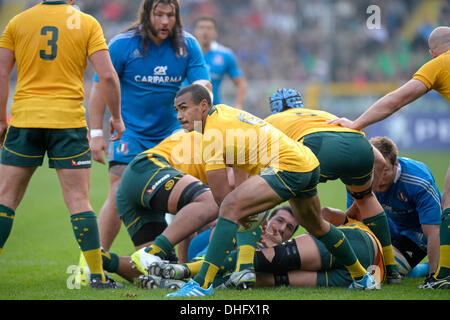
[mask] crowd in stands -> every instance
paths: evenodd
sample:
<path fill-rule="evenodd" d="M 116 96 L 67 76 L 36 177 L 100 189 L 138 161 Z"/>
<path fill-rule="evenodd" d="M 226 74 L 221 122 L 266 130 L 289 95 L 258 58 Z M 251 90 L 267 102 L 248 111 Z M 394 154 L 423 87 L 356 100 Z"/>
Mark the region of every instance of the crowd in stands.
<path fill-rule="evenodd" d="M 400 81 L 407 78 L 424 62 L 430 58 L 423 53 L 427 51 L 427 37 L 435 25 L 428 23 L 421 23 L 416 28 L 414 37 L 407 39 L 402 35 L 402 29 L 421 1 L 417 0 L 319 0 L 315 1 L 301 0 L 181 0 L 183 22 L 188 31 L 192 31 L 193 20 L 200 15 L 211 15 L 217 19 L 221 42 L 234 50 L 249 80 L 272 79 L 277 78 L 291 81 L 354 81 L 358 82 L 391 81 Z M 78 2 L 82 10 L 93 15 L 102 23 L 107 40 L 124 29 L 135 19 L 140 4 L 139 0 L 83 0 Z M 366 11 L 370 5 L 376 5 L 380 8 L 381 28 L 369 29 L 366 24 L 371 14 Z M 450 1 L 442 0 L 438 24 L 450 25 Z M 29 6 L 40 1 L 29 1 Z"/>
<path fill-rule="evenodd" d="M 188 31 L 192 31 L 192 25 L 195 18 L 201 15 L 210 15 L 217 18 L 220 42 L 233 49 L 246 75 L 249 80 L 280 79 L 291 81 L 348 81 L 352 82 L 397 81 L 407 80 L 416 69 L 428 59 L 426 39 L 434 26 L 430 23 L 419 24 L 416 29 L 415 36 L 408 40 L 402 36 L 402 29 L 420 3 L 418 0 L 365 0 L 361 1 L 341 0 L 320 0 L 316 1 L 298 0 L 181 0 L 183 22 Z M 81 8 L 97 17 L 104 27 L 105 35 L 108 39 L 128 26 L 135 17 L 141 1 L 111 0 L 84 0 L 79 2 Z M 371 14 L 366 11 L 370 5 L 376 5 L 380 8 L 381 28 L 369 29 L 366 24 Z M 450 25 L 450 6 L 448 1 L 442 1 L 438 24 Z"/>
<path fill-rule="evenodd" d="M 432 22 L 422 21 L 416 24 L 413 36 L 405 37 L 403 29 L 423 2 L 419 0 L 282 0 L 181 0 L 182 18 L 186 30 L 192 32 L 194 19 L 202 15 L 211 15 L 217 20 L 220 42 L 233 50 L 248 80 L 252 82 L 276 82 L 281 80 L 290 83 L 320 82 L 351 82 L 356 83 L 379 82 L 405 82 L 424 63 L 431 58 L 428 53 L 427 38 L 432 29 L 438 25 L 450 25 L 450 0 L 441 0 L 437 21 Z M 141 0 L 79 0 L 78 4 L 82 10 L 95 16 L 102 25 L 107 40 L 128 27 L 136 19 Z M 368 19 L 373 13 L 367 9 L 375 4 L 379 9 L 380 28 L 371 29 L 367 27 Z M 29 0 L 27 5 L 38 4 L 39 0 Z"/>

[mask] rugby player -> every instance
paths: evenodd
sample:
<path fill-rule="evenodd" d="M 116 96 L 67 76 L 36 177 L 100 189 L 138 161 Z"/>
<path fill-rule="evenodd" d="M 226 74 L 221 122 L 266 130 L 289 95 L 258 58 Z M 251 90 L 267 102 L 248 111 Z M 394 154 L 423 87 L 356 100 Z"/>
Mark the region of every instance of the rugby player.
<path fill-rule="evenodd" d="M 224 46 L 216 41 L 217 37 L 217 27 L 215 19 L 209 16 L 201 16 L 194 21 L 194 34 L 200 45 L 210 74 L 213 91 L 213 105 L 220 104 L 222 103 L 220 91 L 220 87 L 225 75 L 228 75 L 232 81 L 236 89 L 234 108 L 242 109 L 245 102 L 247 87 L 247 83 L 243 73 L 237 62 L 236 58 L 231 49 Z"/>
<path fill-rule="evenodd" d="M 288 137 L 278 130 L 262 120 L 246 112 L 224 105 L 212 106 L 211 95 L 203 85 L 193 84 L 180 90 L 175 99 L 175 107 L 178 113 L 178 118 L 183 128 L 189 131 L 197 130 L 203 133 L 203 153 L 207 175 L 207 180 L 216 201 L 220 205 L 218 221 L 201 268 L 198 274 L 179 290 L 168 295 L 171 297 L 212 295 L 213 290 L 212 283 L 219 269 L 233 245 L 233 239 L 236 235 L 239 222 L 245 222 L 247 217 L 266 210 L 288 200 L 294 210 L 298 222 L 319 239 L 341 262 L 348 269 L 354 280 L 351 289 L 372 289 L 380 287 L 371 274 L 361 265 L 349 243 L 342 232 L 321 218 L 320 203 L 317 193 L 317 185 L 319 178 L 319 162 L 311 150 Z M 234 189 L 225 183 L 227 174 L 227 166 L 236 167 L 250 174 L 250 177 Z M 237 282 L 254 282 L 254 274 L 249 268 L 234 274 Z"/>
<path fill-rule="evenodd" d="M 380 121 L 388 117 L 400 109 L 424 95 L 429 91 L 433 89 L 441 94 L 446 100 L 450 102 L 450 77 L 448 71 L 448 66 L 450 62 L 450 27 L 446 26 L 441 26 L 434 29 L 428 38 L 429 52 L 433 59 L 424 64 L 413 76 L 410 80 L 396 90 L 386 95 L 377 101 L 360 116 L 354 121 L 344 118 L 331 120 L 330 123 L 336 124 L 357 130 L 361 130 L 370 125 Z M 423 288 L 450 288 L 450 195 L 450 165 L 445 178 L 445 185 L 443 195 L 443 211 L 440 229 L 440 258 L 437 272 L 429 280 Z"/>
<path fill-rule="evenodd" d="M 377 200 L 372 190 L 373 174 L 375 155 L 384 163 L 382 157 L 370 144 L 363 132 L 327 123 L 326 120 L 338 118 L 325 111 L 308 109 L 304 108 L 300 93 L 293 89 L 282 88 L 276 91 L 270 98 L 270 107 L 272 114 L 264 120 L 283 132 L 292 139 L 300 142 L 311 149 L 320 162 L 320 182 L 339 179 L 343 182 L 357 205 L 362 216 L 363 222 L 367 224 L 375 234 L 382 244 L 387 271 L 386 283 L 392 284 L 401 282 L 401 277 L 397 269 L 392 246 L 388 221 L 384 210 Z"/>
<path fill-rule="evenodd" d="M 120 229 L 121 223 L 117 213 L 116 202 L 116 192 L 125 168 L 138 154 L 153 147 L 180 128 L 173 107 L 175 95 L 186 78 L 191 83 L 197 81 L 203 82 L 210 87 L 209 75 L 200 46 L 192 35 L 184 31 L 180 14 L 179 0 L 144 0 L 139 11 L 138 18 L 126 31 L 115 36 L 109 44 L 112 61 L 120 80 L 122 99 L 122 115 L 127 129 L 122 138 L 107 145 L 102 135 L 104 102 L 97 89 L 98 85 L 94 84 L 89 103 L 89 114 L 91 129 L 95 129 L 96 134 L 93 138 L 91 144 L 94 160 L 104 163 L 103 152 L 108 155 L 110 184 L 107 198 L 99 214 L 98 218 L 101 246 L 108 251 Z M 161 224 L 160 233 L 165 229 L 166 224 Z M 96 75 L 93 81 L 97 81 Z"/>
<path fill-rule="evenodd" d="M 111 126 L 116 132 L 112 140 L 120 139 L 125 129 L 120 112 L 120 90 L 116 72 L 113 68 L 101 27 L 95 19 L 73 7 L 74 0 L 66 1 L 45 1 L 15 16 L 8 24 L 0 40 L 0 145 L 3 145 L 0 169 L 0 252 L 10 234 L 16 209 L 21 201 L 31 178 L 37 167 L 41 166 L 46 152 L 49 159 L 49 167 L 55 168 L 61 185 L 64 199 L 71 216 L 71 221 L 77 242 L 92 273 L 90 285 L 95 288 L 117 288 L 117 283 L 105 277 L 102 266 L 97 219 L 89 200 L 89 184 L 91 161 L 91 152 L 88 139 L 88 131 L 83 104 L 84 94 L 84 72 L 87 66 L 87 57 L 99 75 L 99 90 L 112 115 Z M 18 77 L 14 101 L 11 108 L 12 117 L 8 127 L 6 116 L 9 77 L 15 63 L 17 63 Z"/>

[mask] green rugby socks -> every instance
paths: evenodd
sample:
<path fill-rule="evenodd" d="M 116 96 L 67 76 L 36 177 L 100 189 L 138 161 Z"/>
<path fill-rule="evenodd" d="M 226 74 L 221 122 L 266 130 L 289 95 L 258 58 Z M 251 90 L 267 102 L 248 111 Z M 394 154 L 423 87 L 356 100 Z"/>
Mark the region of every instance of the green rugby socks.
<path fill-rule="evenodd" d="M 388 222 L 387 217 L 384 211 L 377 215 L 372 217 L 367 218 L 362 220 L 363 223 L 369 227 L 369 228 L 375 235 L 381 243 L 387 273 L 398 272 L 398 270 L 395 259 L 392 245 L 390 231 Z"/>
<path fill-rule="evenodd" d="M 232 221 L 221 217 L 219 217 L 211 240 L 207 250 L 206 256 L 198 274 L 194 278 L 195 281 L 200 284 L 202 288 L 207 289 L 214 280 L 220 266 L 222 266 L 226 257 L 230 252 L 233 247 L 233 241 L 239 225 Z"/>
<path fill-rule="evenodd" d="M 168 254 L 169 253 L 173 250 L 173 246 L 170 242 L 165 236 L 161 234 L 154 240 L 153 244 L 146 248 L 145 250 L 147 253 L 155 255 L 159 257 L 164 260 Z"/>
<path fill-rule="evenodd" d="M 106 250 L 101 249 L 101 252 L 103 269 L 109 272 L 116 273 L 119 267 L 119 258 L 117 254 L 110 252 L 104 251 Z"/>
<path fill-rule="evenodd" d="M 91 211 L 71 215 L 71 218 L 74 234 L 86 261 L 91 272 L 91 278 L 100 278 L 105 281 L 104 271 L 103 271 L 98 228 L 96 214 Z"/>
<path fill-rule="evenodd" d="M 12 227 L 15 214 L 14 210 L 11 209 L 1 204 L 0 205 L 0 255 L 2 251 L 4 246 L 4 245 L 8 238 L 10 234 Z"/>
<path fill-rule="evenodd" d="M 357 258 L 355 253 L 348 240 L 345 236 L 343 232 L 334 226 L 335 225 L 330 224 L 330 231 L 326 234 L 318 238 L 327 248 L 330 252 L 333 255 L 343 264 L 350 273 L 353 279 L 358 279 L 362 277 L 367 273 L 366 269 L 362 266 Z"/>
<path fill-rule="evenodd" d="M 235 271 L 236 272 L 251 268 L 253 267 L 254 257 L 256 249 L 256 246 L 260 239 L 262 234 L 262 229 L 263 228 L 259 227 L 254 230 L 243 232 L 238 232 L 236 236 L 237 256 Z"/>

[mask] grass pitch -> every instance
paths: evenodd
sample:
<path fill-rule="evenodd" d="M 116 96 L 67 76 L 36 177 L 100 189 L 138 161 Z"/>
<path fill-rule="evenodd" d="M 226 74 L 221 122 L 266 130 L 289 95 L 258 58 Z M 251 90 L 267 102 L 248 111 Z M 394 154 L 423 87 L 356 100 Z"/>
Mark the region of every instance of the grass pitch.
<path fill-rule="evenodd" d="M 0 257 L 0 300 L 163 300 L 169 290 L 143 290 L 123 281 L 125 288 L 118 290 L 95 290 L 84 287 L 78 289 L 73 287 L 73 268 L 78 262 L 79 252 L 71 226 L 69 214 L 64 204 L 58 180 L 55 171 L 48 169 L 46 162 L 44 167 L 38 169 L 31 181 L 23 201 L 17 210 L 12 232 Z M 423 278 L 413 279 L 406 278 L 400 285 L 384 285 L 381 290 L 366 292 L 351 292 L 343 288 L 320 289 L 316 288 L 270 288 L 241 291 L 231 290 L 216 290 L 212 297 L 203 298 L 203 300 L 277 300 L 309 300 L 450 300 L 449 290 L 420 290 L 415 287 L 423 282 Z M 449 165 L 450 151 L 440 153 L 423 153 L 407 154 L 412 158 L 425 162 L 434 174 L 439 188 L 443 190 L 446 171 Z M 91 181 L 91 203 L 98 214 L 108 191 L 107 167 L 96 163 L 93 167 Z M 340 182 L 335 181 L 319 185 L 319 194 L 323 205 L 345 209 L 345 189 Z M 112 247 L 112 251 L 122 255 L 128 255 L 135 251 L 126 231 L 122 228 Z M 121 281 L 120 277 L 113 275 L 115 279 Z"/>

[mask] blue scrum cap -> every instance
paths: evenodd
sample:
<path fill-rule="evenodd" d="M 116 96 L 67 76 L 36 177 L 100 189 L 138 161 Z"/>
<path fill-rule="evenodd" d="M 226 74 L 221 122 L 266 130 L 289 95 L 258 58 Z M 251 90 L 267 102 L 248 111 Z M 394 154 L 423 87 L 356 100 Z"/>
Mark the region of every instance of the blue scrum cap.
<path fill-rule="evenodd" d="M 290 108 L 303 108 L 302 96 L 297 90 L 285 88 L 277 90 L 270 98 L 270 107 L 272 114 L 280 112 Z"/>

